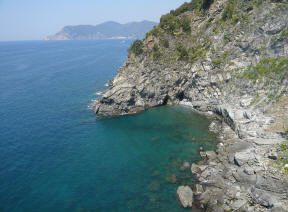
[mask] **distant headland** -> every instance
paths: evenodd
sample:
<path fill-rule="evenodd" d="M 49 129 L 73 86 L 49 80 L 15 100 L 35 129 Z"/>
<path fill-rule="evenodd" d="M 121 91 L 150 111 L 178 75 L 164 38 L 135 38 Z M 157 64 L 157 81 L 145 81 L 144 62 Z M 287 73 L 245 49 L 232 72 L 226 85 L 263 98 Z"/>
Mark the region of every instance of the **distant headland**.
<path fill-rule="evenodd" d="M 85 40 L 108 39 L 120 39 L 131 38 L 140 39 L 144 38 L 145 34 L 159 23 L 149 21 L 133 22 L 128 23 L 124 24 L 117 23 L 117 22 L 110 21 L 95 26 L 91 25 L 86 25 L 66 26 L 59 32 L 54 35 L 46 37 L 46 40 Z"/>

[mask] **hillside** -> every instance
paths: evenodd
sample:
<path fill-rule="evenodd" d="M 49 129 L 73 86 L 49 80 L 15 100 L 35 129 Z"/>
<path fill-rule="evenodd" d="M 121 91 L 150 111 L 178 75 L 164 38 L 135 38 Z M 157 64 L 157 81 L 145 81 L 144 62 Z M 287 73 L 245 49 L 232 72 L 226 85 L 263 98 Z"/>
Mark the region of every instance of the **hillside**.
<path fill-rule="evenodd" d="M 144 38 L 145 34 L 153 28 L 158 23 L 147 21 L 143 21 L 141 22 L 133 22 L 125 24 L 121 24 L 116 22 L 106 22 L 95 26 L 89 25 L 65 26 L 61 31 L 54 35 L 46 37 L 46 40 L 87 40 L 102 39 L 125 38 L 136 38 L 140 39 Z"/>
<path fill-rule="evenodd" d="M 161 17 L 160 24 L 147 33 L 145 39 L 135 41 L 130 48 L 128 59 L 118 72 L 109 89 L 104 92 L 103 96 L 95 101 L 94 110 L 97 115 L 120 115 L 137 113 L 152 107 L 169 104 L 180 104 L 188 106 L 198 111 L 214 115 L 220 121 L 215 121 L 214 126 L 218 129 L 220 142 L 217 149 L 217 154 L 201 152 L 203 159 L 201 163 L 192 165 L 191 170 L 193 175 L 197 177 L 200 183 L 192 190 L 207 211 L 288 211 L 288 162 L 287 158 L 288 152 L 287 142 L 288 114 L 288 0 L 194 0 Z"/>

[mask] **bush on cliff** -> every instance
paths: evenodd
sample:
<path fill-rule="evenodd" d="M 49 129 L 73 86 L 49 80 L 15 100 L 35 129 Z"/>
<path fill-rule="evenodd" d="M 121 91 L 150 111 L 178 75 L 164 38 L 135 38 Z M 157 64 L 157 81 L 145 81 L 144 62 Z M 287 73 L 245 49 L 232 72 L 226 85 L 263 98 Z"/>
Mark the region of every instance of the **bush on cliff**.
<path fill-rule="evenodd" d="M 184 17 L 179 20 L 180 24 L 181 27 L 184 32 L 191 32 L 190 21 L 187 17 Z"/>
<path fill-rule="evenodd" d="M 283 57 L 281 58 L 265 58 L 260 61 L 257 65 L 249 67 L 245 72 L 244 71 L 243 77 L 247 79 L 255 80 L 263 78 L 265 79 L 276 80 L 276 81 L 281 80 L 288 77 L 288 58 Z"/>
<path fill-rule="evenodd" d="M 174 34 L 174 31 L 178 28 L 178 24 L 175 16 L 174 16 L 170 14 L 165 14 L 167 15 L 163 15 L 160 19 L 160 27 L 164 30 L 171 34 Z"/>
<path fill-rule="evenodd" d="M 228 0 L 228 2 L 222 14 L 222 20 L 224 21 L 232 19 L 235 9 L 237 2 L 238 1 L 232 0 Z"/>
<path fill-rule="evenodd" d="M 139 40 L 135 40 L 129 49 L 129 53 L 133 53 L 137 56 L 143 53 L 143 41 Z"/>
<path fill-rule="evenodd" d="M 209 9 L 214 0 L 203 0 L 202 5 L 202 9 L 206 10 Z"/>
<path fill-rule="evenodd" d="M 189 56 L 188 52 L 184 46 L 183 47 L 182 43 L 178 43 L 176 47 L 177 52 L 180 60 L 188 60 Z"/>
<path fill-rule="evenodd" d="M 159 59 L 162 54 L 162 52 L 160 50 L 158 45 L 156 43 L 153 47 L 152 51 L 153 59 L 154 61 Z"/>
<path fill-rule="evenodd" d="M 161 45 L 165 47 L 165 48 L 169 48 L 169 43 L 168 39 L 163 39 L 165 40 L 160 40 Z"/>

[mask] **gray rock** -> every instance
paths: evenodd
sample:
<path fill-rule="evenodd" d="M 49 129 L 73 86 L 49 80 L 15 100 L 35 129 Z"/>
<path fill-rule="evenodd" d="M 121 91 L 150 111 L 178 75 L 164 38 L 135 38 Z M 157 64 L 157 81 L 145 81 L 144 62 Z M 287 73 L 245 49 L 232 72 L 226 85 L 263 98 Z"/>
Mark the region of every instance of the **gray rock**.
<path fill-rule="evenodd" d="M 177 193 L 178 197 L 181 203 L 184 208 L 191 207 L 192 207 L 193 201 L 193 192 L 189 186 L 180 186 L 179 188 L 178 186 Z"/>
<path fill-rule="evenodd" d="M 217 158 L 217 154 L 213 151 L 207 151 L 206 154 L 206 156 L 208 160 L 212 160 L 212 161 L 216 159 Z"/>
<path fill-rule="evenodd" d="M 256 159 L 255 154 L 252 149 L 246 149 L 246 150 L 239 152 L 236 153 L 234 159 L 235 159 L 235 163 L 239 166 L 242 166 L 250 161 L 252 161 Z"/>
<path fill-rule="evenodd" d="M 247 200 L 237 200 L 231 205 L 232 209 L 237 210 L 243 207 L 247 204 Z"/>
<path fill-rule="evenodd" d="M 261 205 L 267 208 L 272 208 L 274 205 L 274 201 L 273 194 L 272 196 L 269 192 L 253 187 L 251 190 L 250 195 L 253 202 Z"/>

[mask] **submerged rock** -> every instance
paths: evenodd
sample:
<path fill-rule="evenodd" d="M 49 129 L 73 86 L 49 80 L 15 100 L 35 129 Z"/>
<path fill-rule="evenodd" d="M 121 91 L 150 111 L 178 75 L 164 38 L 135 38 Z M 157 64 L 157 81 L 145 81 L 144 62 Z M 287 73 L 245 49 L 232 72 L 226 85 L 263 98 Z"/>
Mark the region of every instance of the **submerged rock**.
<path fill-rule="evenodd" d="M 182 166 L 180 168 L 181 171 L 184 171 L 190 168 L 190 163 L 186 161 L 187 162 L 184 162 Z"/>
<path fill-rule="evenodd" d="M 177 193 L 178 197 L 181 203 L 184 208 L 192 207 L 193 201 L 193 193 L 192 189 L 188 186 L 180 186 L 179 188 L 178 186 Z"/>
<path fill-rule="evenodd" d="M 175 174 L 171 174 L 173 175 L 166 176 L 166 181 L 170 182 L 171 183 L 175 183 L 173 184 L 177 183 L 177 178 Z"/>

